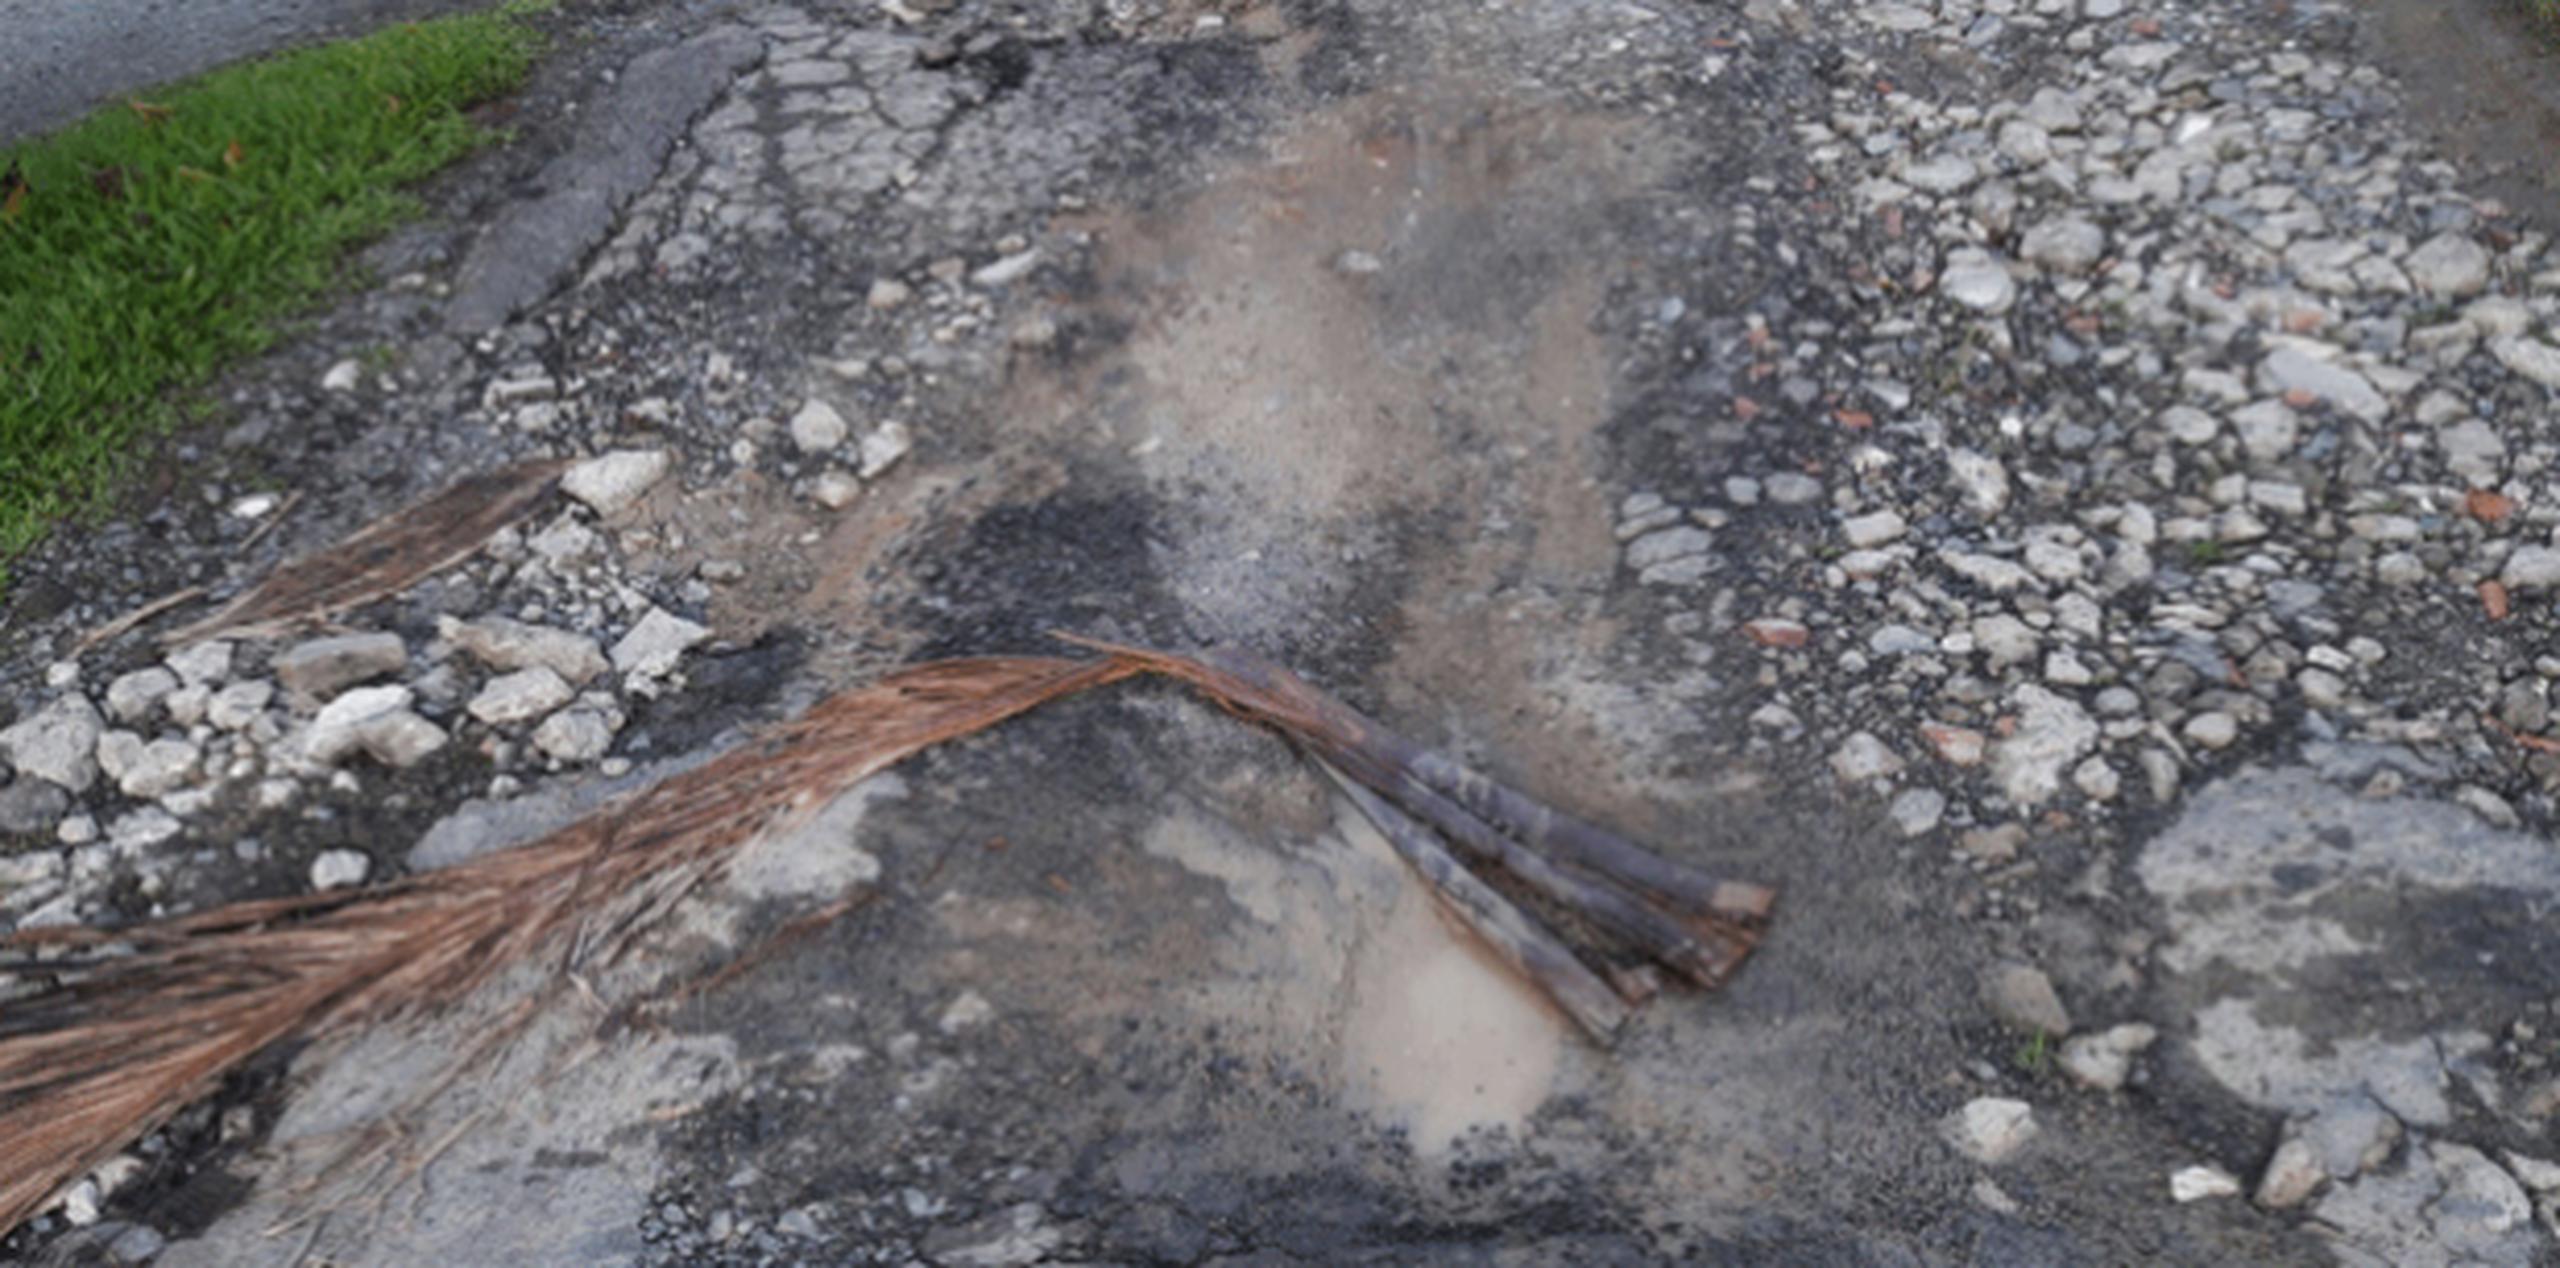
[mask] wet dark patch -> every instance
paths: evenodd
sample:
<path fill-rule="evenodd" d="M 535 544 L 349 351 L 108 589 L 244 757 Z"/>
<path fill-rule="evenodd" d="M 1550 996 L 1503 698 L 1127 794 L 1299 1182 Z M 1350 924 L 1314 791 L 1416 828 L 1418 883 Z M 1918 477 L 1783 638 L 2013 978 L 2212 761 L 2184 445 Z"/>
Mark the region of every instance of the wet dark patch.
<path fill-rule="evenodd" d="M 1056 630 L 1178 645 L 1185 641 L 1177 604 L 1167 592 L 1154 560 L 1165 533 L 1161 503 L 1139 492 L 1103 492 L 1079 482 L 1039 500 L 998 506 L 963 525 L 948 525 L 895 566 L 918 580 L 918 593 L 901 614 L 902 621 L 927 635 L 917 657 L 1027 652 L 1056 653 L 1064 647 L 1049 635 Z"/>
<path fill-rule="evenodd" d="M 726 731 L 770 719 L 785 686 L 791 682 L 807 659 L 810 641 L 800 629 L 779 626 L 749 646 L 689 658 L 684 662 L 685 688 L 650 700 L 633 699 L 630 723 L 619 743 L 619 750 L 631 756 L 680 754 L 695 750 Z"/>

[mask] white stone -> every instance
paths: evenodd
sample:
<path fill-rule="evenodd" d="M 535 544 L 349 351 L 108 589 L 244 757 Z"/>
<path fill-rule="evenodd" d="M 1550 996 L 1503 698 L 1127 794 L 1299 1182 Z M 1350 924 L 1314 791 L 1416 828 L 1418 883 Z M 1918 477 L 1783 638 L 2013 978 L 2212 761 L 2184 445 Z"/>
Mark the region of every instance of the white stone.
<path fill-rule="evenodd" d="M 2209 750 L 2216 750 L 2227 747 L 2238 738 L 2238 723 L 2231 714 L 2219 711 L 2209 711 L 2190 718 L 2182 729 L 2182 733 L 2189 741 Z"/>
<path fill-rule="evenodd" d="M 572 466 L 562 477 L 561 487 L 568 495 L 588 505 L 600 515 L 611 516 L 636 502 L 670 471 L 673 458 L 666 450 L 617 450 Z"/>
<path fill-rule="evenodd" d="M 883 423 L 864 436 L 860 442 L 858 473 L 863 480 L 875 479 L 907 455 L 913 449 L 913 439 L 909 429 L 903 422 L 892 420 Z"/>
<path fill-rule="evenodd" d="M 2157 1033 L 2152 1026 L 2142 1023 L 2125 1023 L 2096 1034 L 2077 1036 L 2064 1041 L 2056 1062 L 2066 1074 L 2081 1085 L 2095 1089 L 2111 1091 L 2121 1088 L 2130 1076 L 2133 1058 L 2156 1041 Z"/>
<path fill-rule="evenodd" d="M 1892 776 L 1903 768 L 1904 761 L 1871 732 L 1859 731 L 1849 736 L 1830 759 L 1831 768 L 1844 781 L 1859 782 Z"/>
<path fill-rule="evenodd" d="M 850 434 L 849 426 L 838 411 L 825 401 L 812 398 L 806 401 L 789 421 L 789 433 L 796 447 L 806 454 L 826 454 L 843 444 Z"/>
<path fill-rule="evenodd" d="M 829 468 L 811 482 L 809 493 L 810 498 L 830 510 L 841 510 L 853 504 L 862 493 L 862 483 L 853 473 L 837 468 Z"/>
<path fill-rule="evenodd" d="M 970 275 L 973 284 L 982 288 L 997 288 L 1007 285 L 1028 275 L 1039 261 L 1037 248 L 1002 257 L 978 269 Z"/>
<path fill-rule="evenodd" d="M 1951 480 L 1963 493 L 1969 507 L 1986 518 L 1998 516 L 2007 507 L 2011 493 L 2010 480 L 2005 467 L 1998 458 L 1969 449 L 1958 448 L 1949 451 L 1947 458 Z"/>
<path fill-rule="evenodd" d="M 116 775 L 119 789 L 129 796 L 145 799 L 158 798 L 183 786 L 195 772 L 201 755 L 196 745 L 182 738 L 166 737 L 139 746 L 123 764 L 123 770 Z"/>
<path fill-rule="evenodd" d="M 2300 1205 L 2329 1178 L 2318 1153 L 2307 1140 L 2288 1138 L 2280 1143 L 2261 1174 L 2254 1197 L 2258 1205 L 2273 1210 L 2289 1209 Z"/>
<path fill-rule="evenodd" d="M 2103 259 L 2107 238 L 2103 229 L 2083 218 L 2066 216 L 2041 223 L 2028 230 L 2019 241 L 2020 256 L 2027 261 L 2056 272 L 2075 274 L 2085 272 Z"/>
<path fill-rule="evenodd" d="M 0 731 L 0 751 L 19 772 L 56 784 L 75 794 L 86 791 L 99 774 L 94 751 L 105 726 L 102 718 L 86 697 L 75 692 L 56 699 L 42 710 Z"/>
<path fill-rule="evenodd" d="M 614 667 L 621 672 L 649 677 L 663 676 L 674 667 L 684 652 L 712 635 L 709 628 L 654 607 L 611 648 L 610 655 Z"/>
<path fill-rule="evenodd" d="M 1843 534 L 1853 548 L 1866 549 L 1884 545 L 1900 538 L 1908 528 L 1900 513 L 1887 509 L 1849 518 L 1843 522 Z"/>
<path fill-rule="evenodd" d="M 471 716 L 491 726 L 508 726 L 545 715 L 572 699 L 575 693 L 571 685 L 550 668 L 538 665 L 491 679 L 466 707 Z"/>
<path fill-rule="evenodd" d="M 262 679 L 250 679 L 226 685 L 208 701 L 206 720 L 219 730 L 236 731 L 248 726 L 258 718 L 272 701 L 275 694 L 274 684 Z"/>
<path fill-rule="evenodd" d="M 1992 773 L 2011 800 L 2022 807 L 2039 805 L 2059 793 L 2063 771 L 2093 749 L 2099 736 L 2098 724 L 2074 701 L 2034 684 L 2020 684 L 2009 696 L 2019 722 L 2014 732 L 1994 746 L 1991 756 Z"/>
<path fill-rule="evenodd" d="M 2560 387 L 2560 348 L 2535 337 L 2516 335 L 2490 339 L 2488 346 L 2493 356 L 2511 372 L 2547 387 Z"/>
<path fill-rule="evenodd" d="M 1966 1157 L 1985 1165 L 1997 1165 L 2012 1157 L 2039 1133 L 2029 1104 L 2011 1098 L 1983 1097 L 1974 1099 L 1941 1121 L 1941 1137 Z"/>
<path fill-rule="evenodd" d="M 2232 1196 L 2242 1191 L 2239 1181 L 2221 1168 L 2205 1165 L 2193 1165 L 2175 1172 L 2170 1178 L 2171 1195 L 2176 1202 L 2183 1204 L 2204 1200 Z"/>
<path fill-rule="evenodd" d="M 360 383 L 361 364 L 352 358 L 338 360 L 328 368 L 321 379 L 321 389 L 328 392 L 342 394 L 354 392 Z"/>
<path fill-rule="evenodd" d="M 565 709 L 550 716 L 533 732 L 533 742 L 542 751 L 562 763 L 581 763 L 591 761 L 603 755 L 611 745 L 615 730 L 605 716 L 593 709 L 578 707 Z"/>
<path fill-rule="evenodd" d="M 995 1010 L 985 998 L 974 990 L 964 990 L 945 1009 L 937 1021 L 937 1028 L 946 1035 L 957 1034 L 985 1023 L 993 1018 Z"/>
<path fill-rule="evenodd" d="M 2380 421 L 2389 411 L 2388 402 L 2361 373 L 2333 361 L 2323 361 L 2298 347 L 2286 346 L 2269 353 L 2259 364 L 2258 373 L 2262 390 L 2274 393 L 2299 390 L 2326 401 L 2368 423 Z"/>
<path fill-rule="evenodd" d="M 896 278 L 876 278 L 869 288 L 866 298 L 867 305 L 875 310 L 888 311 L 903 305 L 912 296 L 912 288 Z"/>
<path fill-rule="evenodd" d="M 1977 312 L 1996 314 L 2006 312 L 2015 300 L 2016 286 L 2005 265 L 1985 250 L 1967 247 L 1953 250 L 1947 254 L 1938 283 L 1939 291 L 1953 301 Z"/>
<path fill-rule="evenodd" d="M 2437 298 L 2463 298 L 2479 294 L 2488 283 L 2491 259 L 2488 250 L 2469 238 L 2453 234 L 2443 234 L 2431 239 L 2409 254 L 2404 263 L 2405 270 L 2414 286 L 2420 291 Z"/>
<path fill-rule="evenodd" d="M 165 696 L 178 689 L 179 680 L 173 672 L 161 666 L 151 666 L 121 675 L 110 682 L 106 694 L 107 712 L 120 721 L 131 723 L 144 721 Z"/>
<path fill-rule="evenodd" d="M 344 692 L 323 706 L 308 726 L 303 738 L 304 754 L 312 761 L 325 765 L 336 763 L 364 746 L 364 727 L 377 719 L 408 708 L 415 696 L 411 689 L 403 684 L 371 687 L 362 687 Z"/>
<path fill-rule="evenodd" d="M 230 676 L 233 667 L 234 644 L 227 640 L 207 640 L 188 645 L 165 658 L 164 664 L 188 684 L 217 684 Z"/>
<path fill-rule="evenodd" d="M 322 852 L 314 859 L 310 869 L 310 879 L 313 890 L 325 891 L 361 884 L 370 871 L 370 858 L 362 852 L 350 849 L 333 849 Z"/>

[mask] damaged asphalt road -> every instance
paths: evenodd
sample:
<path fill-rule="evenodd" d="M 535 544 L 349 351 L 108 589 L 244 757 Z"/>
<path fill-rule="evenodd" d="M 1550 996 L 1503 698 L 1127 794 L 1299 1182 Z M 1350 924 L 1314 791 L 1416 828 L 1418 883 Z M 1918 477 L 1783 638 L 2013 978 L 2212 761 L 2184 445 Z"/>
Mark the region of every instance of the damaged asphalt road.
<path fill-rule="evenodd" d="M 1667 852 L 1781 892 L 1762 950 L 1725 990 L 1660 998 L 1602 1052 L 1454 933 L 1384 842 L 1281 744 L 1170 688 L 1135 684 L 1064 702 L 876 777 L 740 867 L 480 1074 L 419 1105 L 407 1096 L 535 986 L 510 979 L 455 1011 L 271 1053 L 4 1244 L 33 1262 L 1471 1262 L 2535 1264 L 2555 1253 L 2560 977 L 2552 948 L 2556 449 L 2535 427 L 2560 376 L 2542 206 L 2478 196 L 2455 113 L 2404 102 L 2357 9 L 2212 0 L 2154 13 L 2100 0 L 1652 4 L 952 3 L 873 6 L 565 5 L 561 46 L 514 111 L 521 138 L 429 184 L 430 218 L 367 252 L 380 281 L 220 387 L 221 420 L 172 440 L 117 518 L 64 532 L 20 565 L 6 632 L 0 920 L 104 923 L 398 875 L 530 837 L 881 669 L 936 655 L 1054 651 L 1053 629 L 1161 647 L 1253 646 L 1405 733 Z M 465 474 L 546 456 L 578 460 L 562 494 L 458 567 L 316 631 L 165 647 L 145 629 L 75 654 L 82 632 L 182 585 L 230 592 Z M 882 895 L 698 994 L 683 988 L 860 885 Z M 391 1120 L 407 1145 L 381 1169 L 333 1169 L 353 1130 Z"/>

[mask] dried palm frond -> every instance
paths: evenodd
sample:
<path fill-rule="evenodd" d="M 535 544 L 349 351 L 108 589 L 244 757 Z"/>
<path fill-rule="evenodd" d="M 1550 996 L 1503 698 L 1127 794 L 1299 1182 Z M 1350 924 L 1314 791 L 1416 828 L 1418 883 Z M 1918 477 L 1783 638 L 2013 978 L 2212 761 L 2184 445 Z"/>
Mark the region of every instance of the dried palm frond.
<path fill-rule="evenodd" d="M 1315 756 L 1460 920 L 1604 1042 L 1653 986 L 1633 952 L 1710 986 L 1725 980 L 1751 948 L 1772 899 L 1767 889 L 1712 878 L 1540 805 L 1388 732 L 1268 662 L 1234 651 L 1193 658 L 1098 644 L 1102 659 L 996 658 L 929 662 L 839 694 L 717 759 L 617 801 L 536 841 L 370 889 L 247 902 L 121 930 L 41 929 L 0 939 L 0 965 L 41 982 L 33 994 L 0 1005 L 0 1231 L 16 1226 L 55 1193 L 194 1100 L 269 1044 L 450 1004 L 504 968 L 553 954 L 566 974 L 609 963 L 755 838 L 821 807 L 857 782 L 929 746 L 972 733 L 1055 698 L 1148 672 L 1180 678 L 1239 715 L 1274 726 Z M 1598 928 L 1575 950 L 1487 880 L 1522 887 L 1540 903 Z"/>
<path fill-rule="evenodd" d="M 528 514 L 550 492 L 567 462 L 543 459 L 475 475 L 369 525 L 325 549 L 280 566 L 262 582 L 208 616 L 163 636 L 165 643 L 185 643 L 223 636 L 271 631 L 290 624 L 321 619 L 401 591 L 475 553 L 499 531 Z"/>

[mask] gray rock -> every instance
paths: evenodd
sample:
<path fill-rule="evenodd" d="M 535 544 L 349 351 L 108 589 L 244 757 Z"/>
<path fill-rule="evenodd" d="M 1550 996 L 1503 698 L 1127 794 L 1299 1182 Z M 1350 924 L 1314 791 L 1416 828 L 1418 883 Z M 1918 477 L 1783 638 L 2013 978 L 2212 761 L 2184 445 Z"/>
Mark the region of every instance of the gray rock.
<path fill-rule="evenodd" d="M 611 649 L 610 656 L 614 667 L 621 672 L 649 677 L 662 676 L 672 670 L 684 652 L 710 637 L 711 631 L 706 627 L 654 607 Z"/>
<path fill-rule="evenodd" d="M 1900 771 L 1904 765 L 1904 761 L 1871 732 L 1859 731 L 1849 736 L 1830 759 L 1831 768 L 1844 781 L 1859 782 L 1888 777 Z"/>
<path fill-rule="evenodd" d="M 2010 702 L 2019 721 L 2015 731 L 1995 746 L 1990 757 L 1993 774 L 2006 794 L 2019 806 L 2035 806 L 2059 793 L 2064 770 L 2089 752 L 2100 735 L 2098 725 L 2076 702 L 2033 684 L 2022 684 L 2011 693 Z"/>
<path fill-rule="evenodd" d="M 18 778 L 0 790 L 0 832 L 12 835 L 31 835 L 49 831 L 72 807 L 71 795 L 60 785 L 40 778 Z"/>
<path fill-rule="evenodd" d="M 106 844 L 117 853 L 130 855 L 173 839 L 184 831 L 183 824 L 167 811 L 156 805 L 146 805 L 117 818 L 107 826 L 105 832 Z"/>
<path fill-rule="evenodd" d="M 2006 468 L 1998 458 L 1969 449 L 1957 448 L 1949 451 L 1947 458 L 1951 481 L 1961 490 L 1969 508 L 1985 518 L 1997 517 L 2007 507 L 2011 494 L 2010 480 Z"/>
<path fill-rule="evenodd" d="M 2540 590 L 2560 587 L 2560 548 L 2541 546 L 2525 546 L 2518 548 L 2509 555 L 2501 573 L 2502 582 L 2512 590 Z"/>
<path fill-rule="evenodd" d="M 1712 553 L 1713 538 L 1707 530 L 1691 525 L 1682 525 L 1638 536 L 1624 549 L 1628 567 L 1640 572 L 1668 562 Z"/>
<path fill-rule="evenodd" d="M 2300 1205 L 2330 1178 L 2317 1152 L 2309 1142 L 2297 1137 L 2289 1137 L 2281 1142 L 2261 1174 L 2253 1197 L 2258 1205 L 2273 1210 L 2289 1209 Z"/>
<path fill-rule="evenodd" d="M 929 1262 L 954 1268 L 1016 1268 L 1046 1261 L 1063 1243 L 1063 1233 L 1049 1222 L 1041 1204 L 1026 1201 L 955 1227 L 935 1230 L 925 1236 L 922 1247 Z"/>
<path fill-rule="evenodd" d="M 2474 488 L 2488 487 L 2496 483 L 2506 460 L 2506 452 L 2503 440 L 2496 430 L 2480 419 L 2469 418 L 2437 433 L 2437 444 L 2453 474 Z"/>
<path fill-rule="evenodd" d="M 604 713 L 594 709 L 577 707 L 562 710 L 553 714 L 537 727 L 532 737 L 536 747 L 549 756 L 563 763 L 585 763 L 599 758 L 610 748 L 616 730 Z"/>
<path fill-rule="evenodd" d="M 2189 741 L 2209 750 L 2218 750 L 2227 747 L 2236 741 L 2239 731 L 2237 719 L 2229 713 L 2217 710 L 2198 714 L 2187 721 L 2181 733 Z"/>
<path fill-rule="evenodd" d="M 2016 298 L 2016 284 L 2003 263 L 1981 248 L 1964 247 L 1948 252 L 1938 283 L 1939 292 L 1955 302 L 1977 312 L 1996 315 L 2007 311 Z"/>
<path fill-rule="evenodd" d="M 1979 178 L 1980 173 L 1971 161 L 1957 155 L 1938 155 L 1909 164 L 1902 175 L 1903 182 L 1920 191 L 1941 196 L 1957 193 L 1970 186 Z"/>
<path fill-rule="evenodd" d="M 1962 1155 L 1984 1165 L 1997 1165 L 2013 1157 L 2035 1137 L 2039 1130 L 2028 1103 L 2008 1098 L 1982 1097 L 1971 1101 L 1941 1121 L 1941 1136 Z"/>
<path fill-rule="evenodd" d="M 1934 830 L 1942 820 L 1947 804 L 1945 793 L 1929 788 L 1910 788 L 1899 793 L 1891 803 L 1889 813 L 1904 838 L 1916 838 Z"/>
<path fill-rule="evenodd" d="M 635 503 L 669 472 L 673 459 L 666 450 L 617 450 L 572 466 L 562 477 L 561 490 L 607 517 Z"/>
<path fill-rule="evenodd" d="M 2099 226 L 2077 216 L 2065 216 L 2043 222 L 2028 231 L 2019 241 L 2020 256 L 2030 262 L 2057 272 L 2077 274 L 2087 271 L 2104 257 L 2107 236 Z"/>
<path fill-rule="evenodd" d="M 574 688 L 551 668 L 537 665 L 494 678 L 466 706 L 471 716 L 491 726 L 508 726 L 542 716 L 565 704 L 575 696 Z"/>
<path fill-rule="evenodd" d="M 806 454 L 825 454 L 842 445 L 850 436 L 850 428 L 838 411 L 827 402 L 813 398 L 806 401 L 790 420 L 789 433 L 796 447 Z"/>
<path fill-rule="evenodd" d="M 1981 992 L 1985 1005 L 2002 1024 L 2023 1033 L 2062 1037 L 2072 1030 L 2070 1018 L 2046 973 L 2032 966 L 2013 962 L 1994 966 L 1982 979 Z"/>
<path fill-rule="evenodd" d="M 2411 282 L 2419 291 L 2436 298 L 2464 298 L 2479 294 L 2488 283 L 2491 258 L 2486 248 L 2467 237 L 2445 233 L 2431 239 L 2410 253 L 2402 263 Z"/>
<path fill-rule="evenodd" d="M 1877 547 L 1899 539 L 1907 530 L 1906 522 L 1901 515 L 1889 508 L 1847 519 L 1843 523 L 1843 533 L 1851 546 L 1860 549 Z"/>
<path fill-rule="evenodd" d="M 170 737 L 143 743 L 136 739 L 129 752 L 120 750 L 108 773 L 126 795 L 144 799 L 155 799 L 184 786 L 195 772 L 201 755 L 196 745 L 182 738 Z M 100 742 L 100 763 L 103 770 L 110 767 L 108 741 L 131 733 L 112 732 Z"/>
<path fill-rule="evenodd" d="M 322 707 L 304 732 L 303 753 L 309 760 L 324 765 L 335 764 L 366 746 L 367 727 L 377 720 L 407 709 L 415 697 L 410 687 L 391 685 L 375 687 L 362 687 L 344 692 Z"/>
<path fill-rule="evenodd" d="M 85 792 L 98 776 L 95 748 L 104 729 L 103 719 L 86 697 L 75 692 L 55 699 L 42 710 L 0 731 L 0 753 L 21 773 L 54 783 L 75 794 Z"/>
<path fill-rule="evenodd" d="M 402 640 L 395 634 L 379 632 L 326 637 L 300 643 L 274 659 L 270 666 L 277 680 L 288 690 L 312 697 L 331 695 L 349 686 L 405 669 L 409 658 Z"/>
<path fill-rule="evenodd" d="M 120 721 L 131 723 L 143 721 L 157 707 L 161 700 L 180 687 L 179 678 L 170 670 L 157 665 L 122 674 L 109 684 L 105 697 L 108 713 Z"/>
<path fill-rule="evenodd" d="M 2035 660 L 2041 649 L 2041 639 L 2034 629 L 2018 618 L 2004 612 L 1976 620 L 1970 629 L 1977 649 L 1984 654 L 1989 668 L 1995 671 Z"/>
<path fill-rule="evenodd" d="M 2268 354 L 2257 367 L 2261 390 L 2273 393 L 2300 390 L 2329 403 L 2366 422 L 2378 422 L 2389 412 L 2388 402 L 2361 373 L 2336 362 L 2322 360 L 2298 347 L 2284 346 Z"/>
<path fill-rule="evenodd" d="M 275 694 L 274 684 L 262 679 L 250 679 L 226 685 L 209 700 L 205 720 L 218 729 L 236 731 L 251 725 L 271 703 Z"/>
<path fill-rule="evenodd" d="M 525 623 L 493 614 L 464 623 L 447 618 L 439 622 L 439 633 L 460 650 L 496 670 L 512 672 L 537 667 L 546 668 L 575 687 L 608 670 L 609 664 L 596 639 L 571 631 Z"/>
<path fill-rule="evenodd" d="M 865 480 L 876 479 L 896 464 L 913 449 L 913 439 L 910 430 L 902 421 L 890 420 L 873 429 L 862 438 L 859 448 L 858 475 Z"/>
<path fill-rule="evenodd" d="M 1782 505 L 1803 505 L 1812 503 L 1823 495 L 1824 487 L 1820 479 L 1798 472 L 1776 472 L 1766 477 L 1763 483 L 1763 490 L 1770 501 Z"/>
<path fill-rule="evenodd" d="M 2056 1061 L 2067 1076 L 2084 1086 L 2107 1091 L 2119 1090 L 2130 1077 L 2134 1058 L 2157 1040 L 2157 1029 L 2145 1023 L 2125 1023 L 2096 1034 L 2076 1036 L 2064 1042 Z"/>
<path fill-rule="evenodd" d="M 2523 335 L 2492 338 L 2487 345 L 2494 358 L 2511 372 L 2547 387 L 2560 387 L 2560 348 L 2540 339 Z"/>
<path fill-rule="evenodd" d="M 233 670 L 234 644 L 227 640 L 206 640 L 189 645 L 166 657 L 163 663 L 188 684 L 216 684 L 229 677 Z"/>
<path fill-rule="evenodd" d="M 841 510 L 857 501 L 864 487 L 853 473 L 837 468 L 831 468 L 819 474 L 810 484 L 809 495 L 813 501 L 830 510 Z"/>
<path fill-rule="evenodd" d="M 324 851 L 315 858 L 310 868 L 310 884 L 315 891 L 324 891 L 352 886 L 362 883 L 370 871 L 370 859 L 365 853 L 351 849 L 334 849 Z"/>

